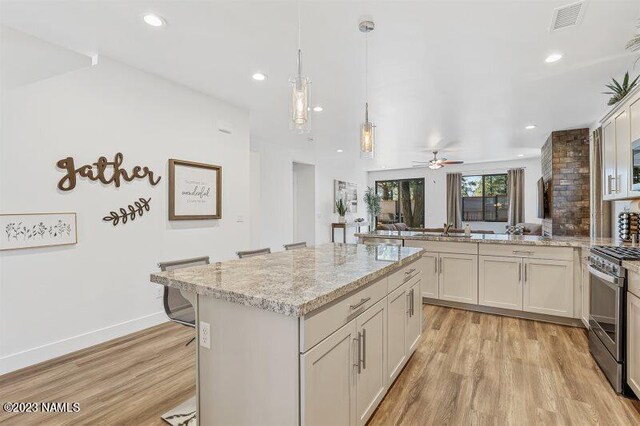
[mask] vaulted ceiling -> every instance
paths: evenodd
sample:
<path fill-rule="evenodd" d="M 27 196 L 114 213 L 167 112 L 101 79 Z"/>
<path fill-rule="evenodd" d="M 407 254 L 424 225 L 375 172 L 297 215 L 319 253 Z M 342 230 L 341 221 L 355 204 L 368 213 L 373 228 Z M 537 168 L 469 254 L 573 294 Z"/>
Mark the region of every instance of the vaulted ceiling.
<path fill-rule="evenodd" d="M 572 1 L 420 1 L 404 2 L 304 1 L 300 2 L 304 73 L 312 79 L 312 105 L 321 105 L 325 110 L 312 113 L 311 133 L 299 136 L 288 129 L 289 81 L 296 68 L 298 2 L 251 1 L 86 1 L 4 1 L 0 3 L 0 23 L 83 54 L 102 54 L 250 110 L 252 139 L 293 147 L 303 147 L 323 156 L 349 155 L 358 158 L 358 128 L 364 114 L 364 35 L 357 30 L 360 19 L 374 19 L 377 29 L 369 35 L 369 91 L 370 117 L 377 127 L 377 157 L 373 160 L 360 160 L 367 169 L 410 166 L 412 161 L 429 159 L 431 149 L 446 148 L 445 156 L 472 162 L 514 159 L 520 154 L 536 156 L 550 131 L 591 125 L 605 112 L 607 96 L 601 94 L 608 79 L 620 76 L 628 69 L 637 75 L 640 65 L 634 69 L 635 57 L 624 49 L 627 41 L 634 35 L 640 10 L 640 1 L 588 1 L 579 25 L 554 32 L 549 31 L 554 9 Z M 167 25 L 159 29 L 146 26 L 140 16 L 153 11 L 166 19 Z M 544 59 L 554 51 L 564 54 L 561 61 L 549 64 Z M 266 81 L 256 82 L 250 77 L 258 70 L 268 75 Z M 538 125 L 534 130 L 523 129 L 528 124 Z"/>

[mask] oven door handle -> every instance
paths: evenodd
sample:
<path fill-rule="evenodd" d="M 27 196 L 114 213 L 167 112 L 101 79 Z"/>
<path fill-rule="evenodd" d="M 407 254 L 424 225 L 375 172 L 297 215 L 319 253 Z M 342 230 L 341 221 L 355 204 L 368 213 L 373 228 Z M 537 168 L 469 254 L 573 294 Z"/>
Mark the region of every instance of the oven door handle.
<path fill-rule="evenodd" d="M 620 287 L 624 287 L 624 278 L 616 277 L 612 276 L 600 271 L 600 270 L 596 269 L 589 265 L 588 269 L 590 273 L 602 280 L 608 285 L 613 288 Z"/>

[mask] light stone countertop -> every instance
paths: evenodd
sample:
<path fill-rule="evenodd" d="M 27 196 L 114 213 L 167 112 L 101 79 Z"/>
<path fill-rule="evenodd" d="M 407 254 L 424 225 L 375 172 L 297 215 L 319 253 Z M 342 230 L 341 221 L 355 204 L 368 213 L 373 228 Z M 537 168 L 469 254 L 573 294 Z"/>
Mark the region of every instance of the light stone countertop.
<path fill-rule="evenodd" d="M 239 259 L 151 274 L 151 282 L 180 289 L 200 295 L 213 297 L 286 315 L 299 317 L 317 309 L 419 258 L 423 249 L 385 245 L 373 246 L 336 243 Z"/>
<path fill-rule="evenodd" d="M 570 237 L 546 237 L 526 235 L 490 234 L 473 234 L 469 237 L 466 237 L 462 234 L 452 234 L 448 236 L 443 236 L 438 233 L 428 233 L 409 231 L 376 231 L 368 233 L 357 233 L 356 237 L 373 238 L 381 238 L 430 241 L 455 242 L 465 242 L 499 244 L 526 245 L 546 246 L 569 247 L 588 249 L 595 245 L 605 245 L 609 246 L 620 245 L 614 239 L 610 238 Z"/>
<path fill-rule="evenodd" d="M 640 261 L 634 260 L 624 260 L 622 263 L 622 267 L 626 268 L 628 270 L 636 273 L 640 273 Z"/>

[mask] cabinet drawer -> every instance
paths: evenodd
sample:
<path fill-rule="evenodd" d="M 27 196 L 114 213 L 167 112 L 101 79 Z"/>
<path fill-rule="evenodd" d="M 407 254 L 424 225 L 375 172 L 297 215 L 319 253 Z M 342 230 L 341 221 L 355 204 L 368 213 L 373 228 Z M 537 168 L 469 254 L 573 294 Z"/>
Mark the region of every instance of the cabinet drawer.
<path fill-rule="evenodd" d="M 637 296 L 638 297 L 640 297 L 640 275 L 639 273 L 632 270 L 628 270 L 628 291 Z"/>
<path fill-rule="evenodd" d="M 385 277 L 342 297 L 330 304 L 314 311 L 300 318 L 300 351 L 305 352 L 345 324 L 353 319 L 387 295 L 387 283 L 388 279 Z"/>
<path fill-rule="evenodd" d="M 529 258 L 536 258 L 556 260 L 565 260 L 569 261 L 573 260 L 573 248 L 567 247 L 556 247 L 525 245 L 497 244 L 486 244 L 480 244 L 479 251 L 479 255 L 496 256 L 518 257 Z"/>
<path fill-rule="evenodd" d="M 418 261 L 414 261 L 408 265 L 406 265 L 397 271 L 390 274 L 388 278 L 388 287 L 387 292 L 389 293 L 393 291 L 401 285 L 406 282 L 410 281 L 414 277 L 421 273 Z"/>
<path fill-rule="evenodd" d="M 445 253 L 474 254 L 478 254 L 478 244 L 470 242 L 460 242 L 438 241 L 405 240 L 405 246 L 410 247 L 417 247 L 426 249 L 427 251 Z"/>

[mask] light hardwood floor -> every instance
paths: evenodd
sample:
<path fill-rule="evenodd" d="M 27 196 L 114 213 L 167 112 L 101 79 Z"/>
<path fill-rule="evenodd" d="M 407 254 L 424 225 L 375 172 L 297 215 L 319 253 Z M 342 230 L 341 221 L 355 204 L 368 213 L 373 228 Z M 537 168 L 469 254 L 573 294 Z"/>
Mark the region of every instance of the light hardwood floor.
<path fill-rule="evenodd" d="M 419 347 L 370 421 L 370 425 L 491 424 L 608 424 L 623 425 L 640 424 L 640 404 L 636 401 L 616 396 L 588 353 L 586 333 L 580 329 L 434 306 L 424 306 L 428 324 Z M 11 415 L 0 412 L 0 423 L 9 425 L 52 424 L 162 425 L 161 414 L 195 393 L 195 344 L 184 347 L 194 330 L 172 324 L 164 324 L 48 362 L 0 377 L 0 401 L 57 401 L 80 402 L 81 412 L 73 414 L 33 414 Z"/>

